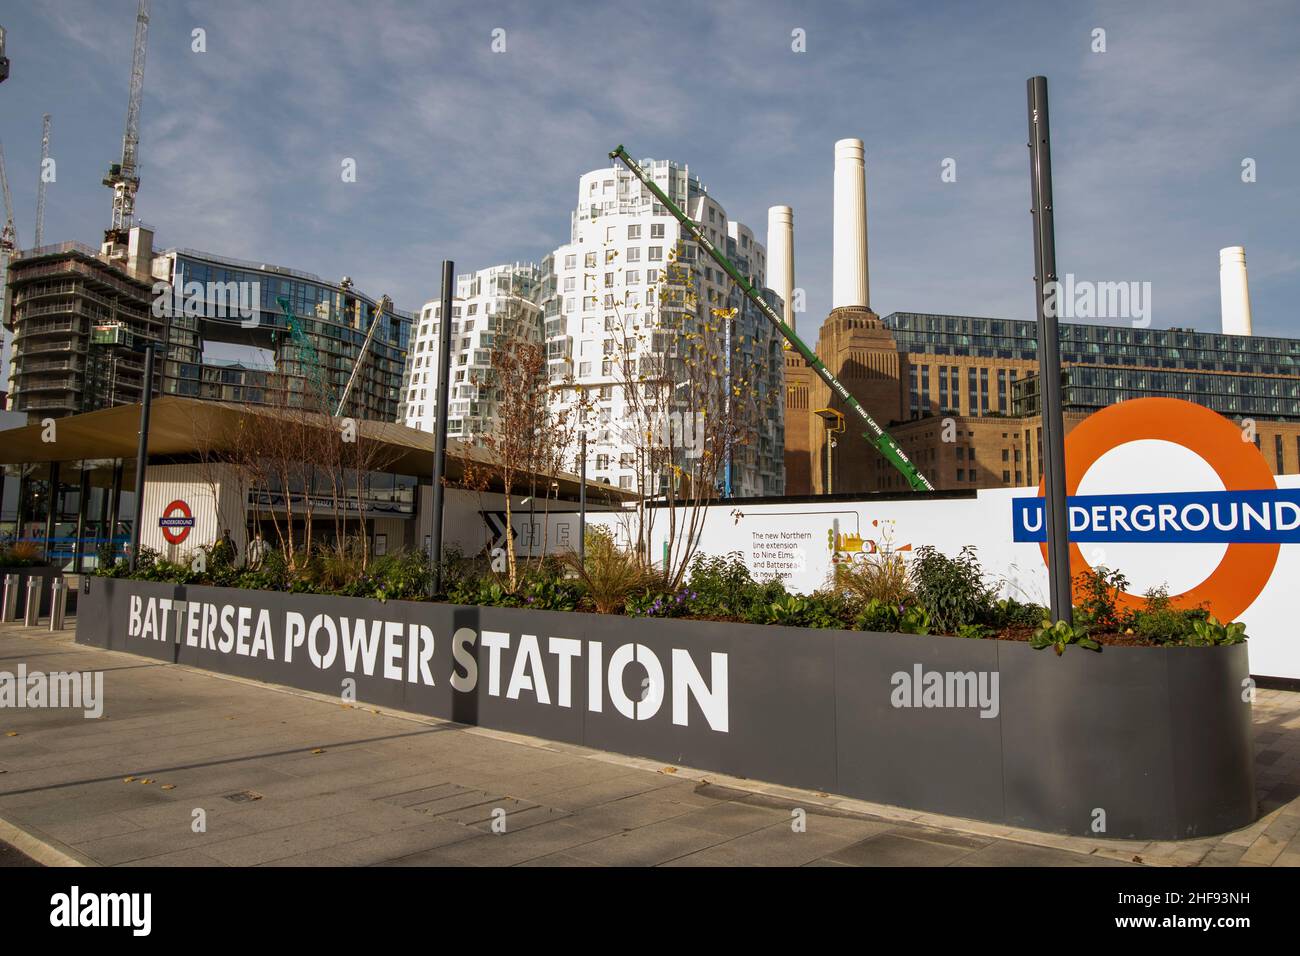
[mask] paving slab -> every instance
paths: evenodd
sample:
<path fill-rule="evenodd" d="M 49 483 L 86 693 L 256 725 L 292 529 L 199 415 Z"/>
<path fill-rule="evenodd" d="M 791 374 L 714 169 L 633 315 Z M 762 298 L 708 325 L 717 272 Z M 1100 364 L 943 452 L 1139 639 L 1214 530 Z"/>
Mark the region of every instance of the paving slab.
<path fill-rule="evenodd" d="M 19 733 L 0 741 L 0 829 L 25 847 L 46 848 L 49 861 L 111 865 L 232 866 L 563 866 L 1126 865 L 1134 860 L 1160 865 L 1298 865 L 1300 849 L 1300 693 L 1264 691 L 1255 707 L 1262 818 L 1238 832 L 1204 840 L 1156 843 L 1066 837 L 886 806 L 649 760 L 341 702 L 334 698 L 73 645 L 70 632 L 40 638 L 0 624 L 0 660 L 23 661 L 32 669 L 104 670 L 108 705 L 102 720 L 50 709 L 0 712 L 0 729 Z M 192 831 L 196 810 L 203 810 L 204 832 Z"/>

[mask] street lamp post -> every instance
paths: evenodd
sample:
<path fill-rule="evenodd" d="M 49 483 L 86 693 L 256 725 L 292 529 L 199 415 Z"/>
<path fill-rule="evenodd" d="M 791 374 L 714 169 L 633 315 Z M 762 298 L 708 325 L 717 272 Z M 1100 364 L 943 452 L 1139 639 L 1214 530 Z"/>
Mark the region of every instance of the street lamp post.
<path fill-rule="evenodd" d="M 449 411 L 450 346 L 452 321 L 452 299 L 454 276 L 454 262 L 445 259 L 442 264 L 442 293 L 437 355 L 436 412 L 432 496 L 431 556 L 433 563 L 433 594 L 441 594 L 443 579 L 443 524 L 444 482 Z"/>
<path fill-rule="evenodd" d="M 133 573 L 137 568 L 144 512 L 143 503 L 152 394 L 155 346 L 151 343 L 145 347 L 145 365 L 143 382 L 135 482 L 135 515 L 132 524 L 130 563 L 130 569 Z"/>
<path fill-rule="evenodd" d="M 1054 291 L 1058 278 L 1056 269 L 1047 80 L 1041 75 L 1027 80 L 1029 141 L 1031 165 L 1031 212 L 1034 230 L 1035 280 L 1038 323 L 1038 351 L 1043 439 L 1042 462 L 1044 469 L 1044 523 L 1048 553 L 1050 609 L 1053 621 L 1072 622 L 1072 605 L 1065 478 L 1064 433 L 1059 337 L 1056 309 L 1048 306 L 1048 294 Z"/>

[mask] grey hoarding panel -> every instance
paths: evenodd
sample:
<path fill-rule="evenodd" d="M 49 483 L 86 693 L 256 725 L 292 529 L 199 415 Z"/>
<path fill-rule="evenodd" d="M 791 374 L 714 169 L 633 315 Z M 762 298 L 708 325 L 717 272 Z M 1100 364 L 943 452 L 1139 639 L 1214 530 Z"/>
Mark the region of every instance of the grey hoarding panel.
<path fill-rule="evenodd" d="M 1000 683 L 991 685 L 997 674 L 997 642 L 914 635 L 837 632 L 836 654 L 837 745 L 841 786 L 844 791 L 888 804 L 990 820 L 1001 820 L 1003 811 L 1000 707 L 994 700 L 991 717 L 982 717 L 978 701 L 978 687 L 1000 689 Z M 977 689 L 975 702 L 943 700 L 943 706 L 926 706 L 925 683 L 941 677 L 946 695 L 949 687 L 964 692 L 970 684 L 963 678 L 970 674 Z"/>
<path fill-rule="evenodd" d="M 1091 835 L 1102 810 L 1108 838 L 1167 839 L 1211 834 L 1246 825 L 1255 817 L 1250 709 L 1242 684 L 1248 674 L 1246 648 L 1108 648 L 1100 654 L 1070 647 L 1062 657 L 1020 643 L 415 603 L 196 587 L 93 578 L 86 581 L 77 641 L 337 696 L 351 679 L 359 701 L 688 766 L 925 810 L 1071 834 Z M 173 601 L 186 601 L 184 612 L 164 610 Z"/>

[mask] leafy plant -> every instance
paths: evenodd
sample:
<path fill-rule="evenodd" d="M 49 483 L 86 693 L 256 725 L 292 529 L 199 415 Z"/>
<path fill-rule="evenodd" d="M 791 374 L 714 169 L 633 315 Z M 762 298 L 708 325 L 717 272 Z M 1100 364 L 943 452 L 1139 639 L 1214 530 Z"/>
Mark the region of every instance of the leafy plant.
<path fill-rule="evenodd" d="M 901 633 L 906 633 L 920 635 L 925 635 L 931 632 L 932 623 L 929 613 L 923 608 L 919 606 L 912 606 L 905 609 L 899 622 L 898 629 Z"/>
<path fill-rule="evenodd" d="M 984 639 L 992 636 L 996 633 L 994 629 L 985 625 L 979 624 L 966 624 L 958 626 L 955 636 L 971 639 Z"/>
<path fill-rule="evenodd" d="M 992 626 L 996 628 L 1019 627 L 1036 627 L 1044 617 L 1045 610 L 1042 606 L 1031 603 L 1023 603 L 1013 598 L 996 601 L 992 613 Z"/>
<path fill-rule="evenodd" d="M 595 527 L 587 530 L 585 545 L 585 561 L 573 552 L 568 557 L 568 563 L 578 574 L 585 586 L 586 595 L 599 613 L 621 613 L 631 595 L 653 584 L 655 578 L 650 571 L 642 566 L 637 555 L 619 548 L 608 528 Z"/>
<path fill-rule="evenodd" d="M 723 556 L 698 555 L 693 561 L 687 587 L 694 596 L 690 599 L 692 611 L 706 616 L 717 617 L 744 617 L 749 606 L 754 603 L 756 584 L 739 551 Z"/>
<path fill-rule="evenodd" d="M 1166 586 L 1159 586 L 1146 591 L 1144 608 L 1133 616 L 1132 629 L 1137 635 L 1150 642 L 1163 644 L 1183 641 L 1192 633 L 1193 619 L 1185 612 L 1173 607 Z"/>
<path fill-rule="evenodd" d="M 898 631 L 902 613 L 901 607 L 876 598 L 865 602 L 855 620 L 855 627 L 860 630 L 887 633 Z"/>
<path fill-rule="evenodd" d="M 1104 631 L 1122 631 L 1130 622 L 1118 611 L 1118 599 L 1128 586 L 1128 579 L 1119 570 L 1111 570 L 1099 565 L 1074 577 L 1073 586 L 1076 607 L 1082 620 L 1093 629 Z"/>
<path fill-rule="evenodd" d="M 763 623 L 787 626 L 818 628 L 845 628 L 848 615 L 848 604 L 841 596 L 831 592 L 818 592 L 808 596 L 786 595 L 767 605 Z"/>
<path fill-rule="evenodd" d="M 1101 645 L 1094 640 L 1088 637 L 1088 626 L 1078 625 L 1062 620 L 1052 623 L 1044 618 L 1040 627 L 1032 636 L 1029 643 L 1035 649 L 1053 648 L 1058 656 L 1063 654 L 1065 648 L 1072 644 L 1090 650 L 1101 651 Z"/>
<path fill-rule="evenodd" d="M 412 550 L 376 557 L 367 568 L 365 586 L 370 595 L 382 601 L 390 599 L 401 600 L 419 600 L 425 598 L 432 586 L 433 568 L 425 552 L 421 550 Z"/>
<path fill-rule="evenodd" d="M 1219 622 L 1217 618 L 1212 615 L 1205 619 L 1194 621 L 1191 634 L 1187 637 L 1187 644 L 1195 646 L 1222 646 L 1238 644 L 1247 640 L 1244 622 L 1232 622 L 1225 625 Z"/>
<path fill-rule="evenodd" d="M 650 591 L 629 598 L 626 605 L 626 613 L 630 616 L 672 618 L 684 616 L 691 611 L 691 604 L 698 596 L 687 587 L 674 592 Z"/>
<path fill-rule="evenodd" d="M 954 633 L 962 625 L 985 622 L 992 617 L 995 590 L 986 584 L 973 547 L 964 546 L 956 557 L 948 557 L 929 545 L 920 548 L 912 562 L 912 574 L 917 602 L 927 613 L 934 628 L 943 633 Z"/>

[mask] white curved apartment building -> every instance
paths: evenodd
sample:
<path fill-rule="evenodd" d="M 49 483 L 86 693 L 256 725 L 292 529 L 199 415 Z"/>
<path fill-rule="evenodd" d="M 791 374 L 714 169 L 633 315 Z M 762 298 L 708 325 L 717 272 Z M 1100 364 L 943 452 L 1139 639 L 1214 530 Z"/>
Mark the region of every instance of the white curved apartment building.
<path fill-rule="evenodd" d="M 755 442 L 732 449 L 728 488 L 718 489 L 735 497 L 784 494 L 784 460 L 781 340 L 770 324 L 709 257 L 687 238 L 680 224 L 626 168 L 617 165 L 585 173 L 580 179 L 578 204 L 571 216 L 571 240 L 543 260 L 538 300 L 543 308 L 552 398 L 558 407 L 573 406 L 579 388 L 595 401 L 595 421 L 588 429 L 588 476 L 626 489 L 637 489 L 640 482 L 625 431 L 630 419 L 621 393 L 624 376 L 610 357 L 633 327 L 649 332 L 641 348 L 660 357 L 673 354 L 679 336 L 708 318 L 710 308 L 737 308 L 730 335 L 740 347 L 733 361 L 733 373 L 760 394 Z M 731 219 L 688 168 L 669 161 L 644 160 L 643 168 L 665 193 L 702 227 L 708 237 L 781 310 L 776 294 L 764 288 L 767 252 L 748 227 Z M 695 309 L 656 301 L 663 269 L 680 242 L 678 262 L 686 267 L 695 293 Z M 660 476 L 660 487 L 639 489 L 651 494 L 661 493 L 666 476 Z"/>
<path fill-rule="evenodd" d="M 451 375 L 448 436 L 474 443 L 492 432 L 500 391 L 484 383 L 491 368 L 491 353 L 497 337 L 505 331 L 539 343 L 542 336 L 542 310 L 536 302 L 541 274 L 537 265 L 516 263 L 496 266 L 457 276 L 452 309 Z M 435 427 L 437 392 L 437 353 L 441 306 L 440 299 L 426 302 L 419 313 L 411 339 L 404 376 L 402 401 L 398 414 L 399 423 L 432 432 Z"/>

